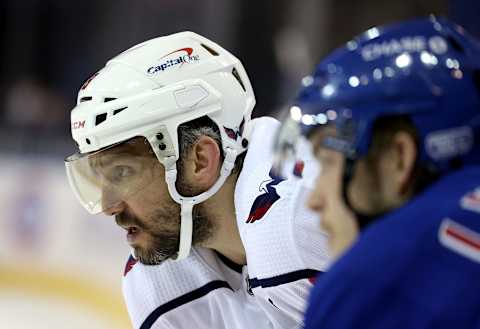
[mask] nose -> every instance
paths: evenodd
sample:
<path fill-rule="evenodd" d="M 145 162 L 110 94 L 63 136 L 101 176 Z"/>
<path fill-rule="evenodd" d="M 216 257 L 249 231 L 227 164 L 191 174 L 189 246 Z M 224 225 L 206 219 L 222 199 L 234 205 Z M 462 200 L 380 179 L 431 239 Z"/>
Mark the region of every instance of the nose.
<path fill-rule="evenodd" d="M 104 186 L 102 190 L 102 205 L 103 213 L 108 216 L 113 216 L 118 214 L 122 212 L 125 208 L 125 204 L 117 195 L 112 189 Z"/>
<path fill-rule="evenodd" d="M 124 211 L 125 207 L 125 206 L 124 202 L 120 201 L 115 204 L 107 206 L 104 206 L 103 211 L 104 214 L 108 216 L 114 216 Z"/>

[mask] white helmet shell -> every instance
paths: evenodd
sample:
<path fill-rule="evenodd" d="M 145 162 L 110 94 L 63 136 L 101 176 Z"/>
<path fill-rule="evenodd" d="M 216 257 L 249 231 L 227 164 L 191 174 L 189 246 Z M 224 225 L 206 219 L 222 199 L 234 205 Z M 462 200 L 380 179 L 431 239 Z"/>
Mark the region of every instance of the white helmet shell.
<path fill-rule="evenodd" d="M 177 161 L 179 153 L 177 134 L 178 125 L 206 115 L 216 123 L 221 133 L 223 150 L 230 147 L 236 150 L 238 154 L 242 152 L 241 138 L 233 137 L 229 129 L 237 132 L 242 121 L 247 125 L 256 102 L 251 85 L 243 66 L 238 59 L 215 43 L 193 32 L 182 32 L 165 37 L 161 37 L 144 42 L 129 49 L 107 62 L 106 66 L 86 81 L 79 91 L 77 105 L 71 113 L 72 129 L 72 136 L 79 146 L 81 153 L 92 152 L 136 136 L 144 136 L 149 140 L 159 160 L 174 155 Z M 158 141 L 154 136 L 160 132 L 171 139 L 164 151 L 157 149 Z"/>

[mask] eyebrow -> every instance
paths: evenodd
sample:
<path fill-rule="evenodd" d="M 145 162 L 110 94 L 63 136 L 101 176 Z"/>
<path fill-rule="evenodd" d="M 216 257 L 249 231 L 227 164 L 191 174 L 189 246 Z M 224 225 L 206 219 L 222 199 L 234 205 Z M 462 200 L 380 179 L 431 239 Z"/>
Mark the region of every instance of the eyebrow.
<path fill-rule="evenodd" d="M 117 152 L 116 152 L 112 154 L 105 155 L 101 157 L 95 158 L 93 158 L 91 163 L 90 164 L 90 165 L 95 171 L 95 168 L 104 168 L 112 165 L 113 162 L 118 158 L 123 155 L 126 155 L 131 156 L 131 154 L 125 150 Z"/>
<path fill-rule="evenodd" d="M 106 166 L 105 167 L 110 165 L 116 160 L 119 158 L 131 158 L 135 156 L 131 154 L 131 153 L 125 150 L 126 151 L 121 151 L 117 153 L 107 155 L 103 157 L 102 157 L 100 162 L 102 166 Z"/>

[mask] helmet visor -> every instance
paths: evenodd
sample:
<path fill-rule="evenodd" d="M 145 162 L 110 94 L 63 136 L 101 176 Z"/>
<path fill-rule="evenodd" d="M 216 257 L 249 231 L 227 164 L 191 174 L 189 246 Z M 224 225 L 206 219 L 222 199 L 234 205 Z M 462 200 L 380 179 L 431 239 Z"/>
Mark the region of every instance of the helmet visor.
<path fill-rule="evenodd" d="M 147 140 L 142 137 L 137 137 L 126 142 L 114 145 L 99 151 L 87 154 L 76 153 L 66 158 L 65 163 L 69 183 L 77 198 L 86 210 L 92 214 L 97 214 L 107 210 L 138 195 L 143 190 L 148 187 L 161 172 L 160 163 L 155 156 Z"/>
<path fill-rule="evenodd" d="M 292 106 L 287 117 L 283 122 L 277 133 L 274 148 L 274 168 L 277 173 L 282 173 L 289 172 L 299 158 L 304 154 L 308 154 L 311 158 L 315 158 L 315 154 L 314 145 L 312 145 L 312 139 L 317 140 L 321 135 L 321 146 L 330 149 L 343 153 L 346 157 L 355 157 L 355 147 L 356 131 L 359 129 L 352 119 L 350 112 L 346 109 L 340 109 L 336 110 L 330 109 L 322 111 L 321 109 L 315 108 Z"/>

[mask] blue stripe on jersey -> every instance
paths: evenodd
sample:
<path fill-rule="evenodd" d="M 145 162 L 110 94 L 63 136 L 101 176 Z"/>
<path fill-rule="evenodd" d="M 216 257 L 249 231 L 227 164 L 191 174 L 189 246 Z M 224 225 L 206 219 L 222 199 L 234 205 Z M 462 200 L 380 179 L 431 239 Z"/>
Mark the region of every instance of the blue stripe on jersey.
<path fill-rule="evenodd" d="M 236 272 L 241 274 L 242 273 L 243 265 L 238 264 L 234 262 L 222 254 L 218 252 L 216 252 L 217 255 L 224 265 Z"/>
<path fill-rule="evenodd" d="M 168 312 L 176 308 L 207 295 L 211 291 L 221 288 L 226 288 L 234 291 L 226 281 L 216 280 L 210 282 L 203 286 L 197 289 L 185 294 L 166 303 L 156 308 L 145 320 L 139 329 L 150 329 L 159 317 Z"/>
<path fill-rule="evenodd" d="M 320 273 L 319 271 L 310 269 L 303 269 L 305 270 L 300 270 L 269 278 L 260 279 L 254 278 L 248 280 L 251 289 L 258 287 L 266 288 L 268 287 L 272 287 L 304 279 L 308 279 L 314 277 Z"/>

